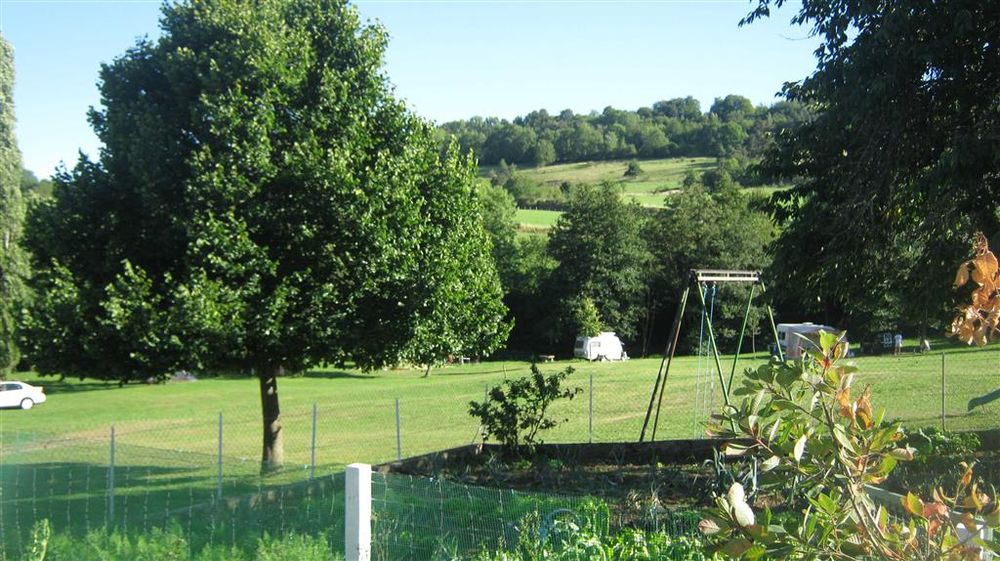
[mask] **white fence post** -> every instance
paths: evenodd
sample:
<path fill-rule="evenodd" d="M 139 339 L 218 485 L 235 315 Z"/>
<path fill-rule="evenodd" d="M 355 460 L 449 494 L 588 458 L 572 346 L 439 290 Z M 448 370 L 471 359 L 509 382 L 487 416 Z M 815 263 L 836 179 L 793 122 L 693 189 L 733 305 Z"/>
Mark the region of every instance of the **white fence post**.
<path fill-rule="evenodd" d="M 223 496 L 223 412 L 220 411 L 218 415 L 218 451 L 217 482 L 217 497 L 220 501 Z"/>
<path fill-rule="evenodd" d="M 395 410 L 396 432 L 396 443 L 397 461 L 402 461 L 401 440 L 401 429 L 400 406 L 400 401 L 398 397 L 395 400 Z"/>
<path fill-rule="evenodd" d="M 345 480 L 345 555 L 346 561 L 370 561 L 371 557 L 371 466 L 367 464 L 355 463 L 347 466 Z"/>
<path fill-rule="evenodd" d="M 107 493 L 107 525 L 111 527 L 114 523 L 115 491 L 115 474 L 116 452 L 116 437 L 115 426 L 112 424 L 110 428 L 110 443 L 109 466 L 107 473 L 107 480 L 108 484 Z"/>

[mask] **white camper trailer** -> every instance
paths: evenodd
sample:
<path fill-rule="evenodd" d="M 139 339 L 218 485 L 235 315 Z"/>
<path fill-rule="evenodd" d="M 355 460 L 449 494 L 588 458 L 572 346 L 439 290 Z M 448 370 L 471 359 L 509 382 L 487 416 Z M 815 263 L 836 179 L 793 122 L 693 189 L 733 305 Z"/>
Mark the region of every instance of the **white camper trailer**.
<path fill-rule="evenodd" d="M 841 330 L 829 326 L 805 322 L 803 323 L 781 323 L 776 326 L 779 345 L 785 358 L 792 359 L 800 358 L 805 350 L 810 348 L 809 340 L 818 345 L 819 339 L 819 331 L 823 331 L 839 335 Z"/>
<path fill-rule="evenodd" d="M 577 337 L 574 351 L 574 356 L 580 358 L 584 358 L 590 361 L 599 360 L 627 360 L 628 357 L 624 349 L 621 341 L 614 332 L 602 332 L 594 337 Z"/>

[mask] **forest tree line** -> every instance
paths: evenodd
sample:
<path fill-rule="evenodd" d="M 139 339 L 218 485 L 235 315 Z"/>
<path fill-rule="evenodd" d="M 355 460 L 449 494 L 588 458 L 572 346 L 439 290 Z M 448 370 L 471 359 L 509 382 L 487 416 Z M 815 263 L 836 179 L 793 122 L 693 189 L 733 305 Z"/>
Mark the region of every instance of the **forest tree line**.
<path fill-rule="evenodd" d="M 754 106 L 748 98 L 738 95 L 729 95 L 716 99 L 707 112 L 703 112 L 699 101 L 691 96 L 662 101 L 631 111 L 606 107 L 603 111 L 582 115 L 567 109 L 554 116 L 542 108 L 510 121 L 493 117 L 476 117 L 441 124 L 438 133 L 443 142 L 455 138 L 464 153 L 473 152 L 483 166 L 499 165 L 502 161 L 508 164 L 543 166 L 554 163 L 641 158 L 661 158 L 681 156 L 734 157 L 752 157 L 761 155 L 774 137 L 814 118 L 814 112 L 809 105 L 795 101 L 781 101 L 769 106 Z"/>

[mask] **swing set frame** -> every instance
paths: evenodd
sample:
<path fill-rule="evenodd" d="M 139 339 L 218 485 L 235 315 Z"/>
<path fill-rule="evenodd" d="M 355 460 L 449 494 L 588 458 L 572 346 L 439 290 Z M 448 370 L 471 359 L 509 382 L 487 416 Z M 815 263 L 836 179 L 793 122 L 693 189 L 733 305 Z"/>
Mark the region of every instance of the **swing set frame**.
<path fill-rule="evenodd" d="M 722 390 L 725 405 L 730 406 L 730 392 L 740 355 L 755 291 L 758 285 L 762 294 L 766 289 L 759 271 L 703 269 L 692 269 L 689 273 L 689 277 L 682 290 L 677 310 L 653 388 L 638 442 L 644 442 L 652 418 L 650 441 L 655 440 L 667 380 L 675 353 L 684 314 L 692 285 L 697 284 L 700 303 L 703 313 L 706 309 L 705 292 L 709 283 L 750 283 L 750 290 L 739 336 L 735 355 L 727 382 L 724 376 L 721 358 L 717 345 L 711 317 L 703 317 L 708 332 L 709 344 L 714 360 L 718 377 Z M 777 330 L 771 307 L 766 305 L 767 314 L 779 359 L 784 359 L 778 338 Z"/>

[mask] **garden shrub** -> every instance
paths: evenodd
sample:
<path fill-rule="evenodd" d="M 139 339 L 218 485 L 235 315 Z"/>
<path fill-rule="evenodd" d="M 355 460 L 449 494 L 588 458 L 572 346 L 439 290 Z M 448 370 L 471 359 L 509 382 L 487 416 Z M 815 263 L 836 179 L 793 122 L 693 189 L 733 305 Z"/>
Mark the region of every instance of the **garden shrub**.
<path fill-rule="evenodd" d="M 470 401 L 469 414 L 479 419 L 487 435 L 496 439 L 509 450 L 515 450 L 540 443 L 539 432 L 555 427 L 561 422 L 547 416 L 549 406 L 558 399 L 572 399 L 582 391 L 582 387 L 566 388 L 562 384 L 575 371 L 571 366 L 559 372 L 547 375 L 542 374 L 536 364 L 532 364 L 530 376 L 506 380 L 490 389 L 486 400 L 482 402 Z"/>

